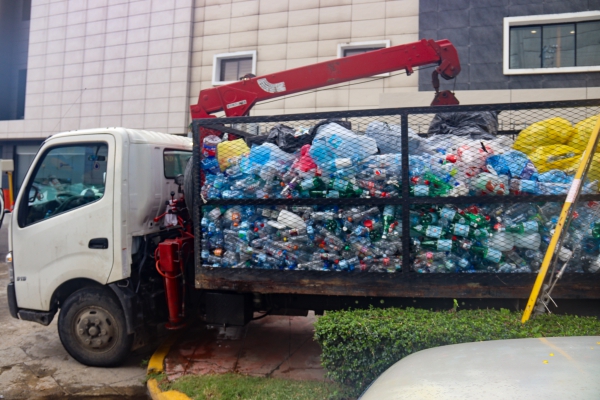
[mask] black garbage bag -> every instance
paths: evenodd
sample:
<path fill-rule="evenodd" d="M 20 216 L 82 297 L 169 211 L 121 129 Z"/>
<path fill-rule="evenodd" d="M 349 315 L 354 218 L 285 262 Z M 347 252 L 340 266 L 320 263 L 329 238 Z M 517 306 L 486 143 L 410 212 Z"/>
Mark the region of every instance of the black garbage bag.
<path fill-rule="evenodd" d="M 270 129 L 269 134 L 254 136 L 246 138 L 246 142 L 249 147 L 253 145 L 260 145 L 266 142 L 274 144 L 284 151 L 289 153 L 293 153 L 299 150 L 303 145 L 312 143 L 312 137 L 308 134 L 304 134 L 296 135 L 296 130 L 293 128 L 283 124 L 279 124 Z"/>
<path fill-rule="evenodd" d="M 270 130 L 266 141 L 275 144 L 282 150 L 289 153 L 293 153 L 299 150 L 303 145 L 312 143 L 312 137 L 308 134 L 300 134 L 296 135 L 296 130 L 288 126 L 279 123 Z"/>
<path fill-rule="evenodd" d="M 311 144 L 317 133 L 319 127 L 334 122 L 348 129 L 351 127 L 351 123 L 347 121 L 335 120 L 326 120 L 318 123 L 311 128 L 307 134 L 296 135 L 295 129 L 286 125 L 280 124 L 274 126 L 267 135 L 259 135 L 246 138 L 246 142 L 249 147 L 253 145 L 259 145 L 268 142 L 276 145 L 285 152 L 294 153 L 306 144 Z"/>
<path fill-rule="evenodd" d="M 493 139 L 497 133 L 498 129 L 498 113 L 494 111 L 484 111 L 482 112 L 467 112 L 439 113 L 435 115 L 430 125 L 428 133 L 436 135 L 445 135 L 468 136 L 472 139 Z"/>

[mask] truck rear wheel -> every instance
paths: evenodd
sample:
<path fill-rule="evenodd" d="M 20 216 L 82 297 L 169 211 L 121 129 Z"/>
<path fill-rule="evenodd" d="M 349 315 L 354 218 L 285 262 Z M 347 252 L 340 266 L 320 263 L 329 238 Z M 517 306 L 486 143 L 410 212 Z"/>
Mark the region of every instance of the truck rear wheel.
<path fill-rule="evenodd" d="M 133 342 L 133 335 L 127 335 L 125 316 L 122 309 L 112 293 L 101 288 L 84 288 L 73 293 L 64 303 L 59 314 L 58 329 L 60 339 L 64 347 L 71 356 L 82 364 L 99 367 L 109 367 L 116 366 L 122 363 L 129 353 Z"/>

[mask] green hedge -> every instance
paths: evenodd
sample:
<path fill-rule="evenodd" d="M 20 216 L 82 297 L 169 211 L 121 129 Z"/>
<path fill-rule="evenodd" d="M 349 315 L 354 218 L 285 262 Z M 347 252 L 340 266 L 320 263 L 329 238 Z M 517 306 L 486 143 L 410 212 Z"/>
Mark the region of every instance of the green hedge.
<path fill-rule="evenodd" d="M 504 310 L 469 310 L 438 312 L 412 308 L 402 309 L 395 308 L 381 309 L 372 308 L 367 310 L 360 310 L 329 312 L 318 320 L 315 326 L 315 337 L 322 348 L 322 364 L 328 371 L 330 377 L 336 381 L 352 386 L 359 392 L 376 377 L 397 361 L 410 354 L 425 349 L 445 345 L 479 341 L 519 338 L 569 336 L 600 335 L 600 321 L 594 317 L 583 317 L 563 315 L 546 315 L 538 317 L 523 325 L 520 321 L 521 313 Z"/>

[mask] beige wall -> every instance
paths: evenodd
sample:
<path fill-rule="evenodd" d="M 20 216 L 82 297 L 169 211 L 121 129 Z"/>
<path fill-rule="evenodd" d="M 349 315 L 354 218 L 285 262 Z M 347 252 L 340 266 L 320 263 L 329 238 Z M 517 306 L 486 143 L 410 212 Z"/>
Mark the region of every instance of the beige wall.
<path fill-rule="evenodd" d="M 196 104 L 199 90 L 212 86 L 213 56 L 217 54 L 248 50 L 257 50 L 257 76 L 337 58 L 337 44 L 377 40 L 390 40 L 392 46 L 418 40 L 418 0 L 257 0 L 247 1 L 225 0 L 195 0 L 195 10 L 192 51 L 190 97 L 190 104 Z M 379 108 L 379 98 L 381 93 L 417 92 L 418 81 L 416 73 L 409 77 L 401 75 L 371 82 L 360 81 L 352 86 L 309 93 L 300 96 L 256 106 L 251 115 L 275 114 L 373 108 Z"/>
<path fill-rule="evenodd" d="M 0 121 L 0 139 L 43 138 L 62 131 L 107 126 L 123 126 L 182 134 L 186 134 L 189 117 L 188 99 L 193 0 L 32 0 L 31 23 L 29 45 L 25 116 L 24 120 Z"/>
<path fill-rule="evenodd" d="M 335 58 L 338 44 L 388 39 L 394 45 L 418 41 L 418 0 L 65 0 L 32 0 L 31 26 L 29 46 L 25 120 L 0 121 L 0 139 L 42 138 L 61 131 L 102 126 L 123 126 L 185 134 L 189 123 L 189 104 L 196 104 L 199 91 L 212 86 L 213 55 L 248 50 L 257 51 L 257 75 L 267 74 Z M 301 95 L 256 106 L 251 113 L 257 115 L 427 105 L 432 100 L 433 92 L 419 92 L 416 73 L 409 77 L 402 74 L 375 81 L 364 80 Z M 599 98 L 598 88 L 457 92 L 461 104 Z"/>

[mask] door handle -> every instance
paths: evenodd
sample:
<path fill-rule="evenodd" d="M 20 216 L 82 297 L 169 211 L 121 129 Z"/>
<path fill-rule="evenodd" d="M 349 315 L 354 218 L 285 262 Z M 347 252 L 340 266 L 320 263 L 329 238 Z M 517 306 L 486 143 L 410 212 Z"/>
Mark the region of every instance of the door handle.
<path fill-rule="evenodd" d="M 106 238 L 94 238 L 89 241 L 88 247 L 91 249 L 108 249 L 108 239 Z"/>

